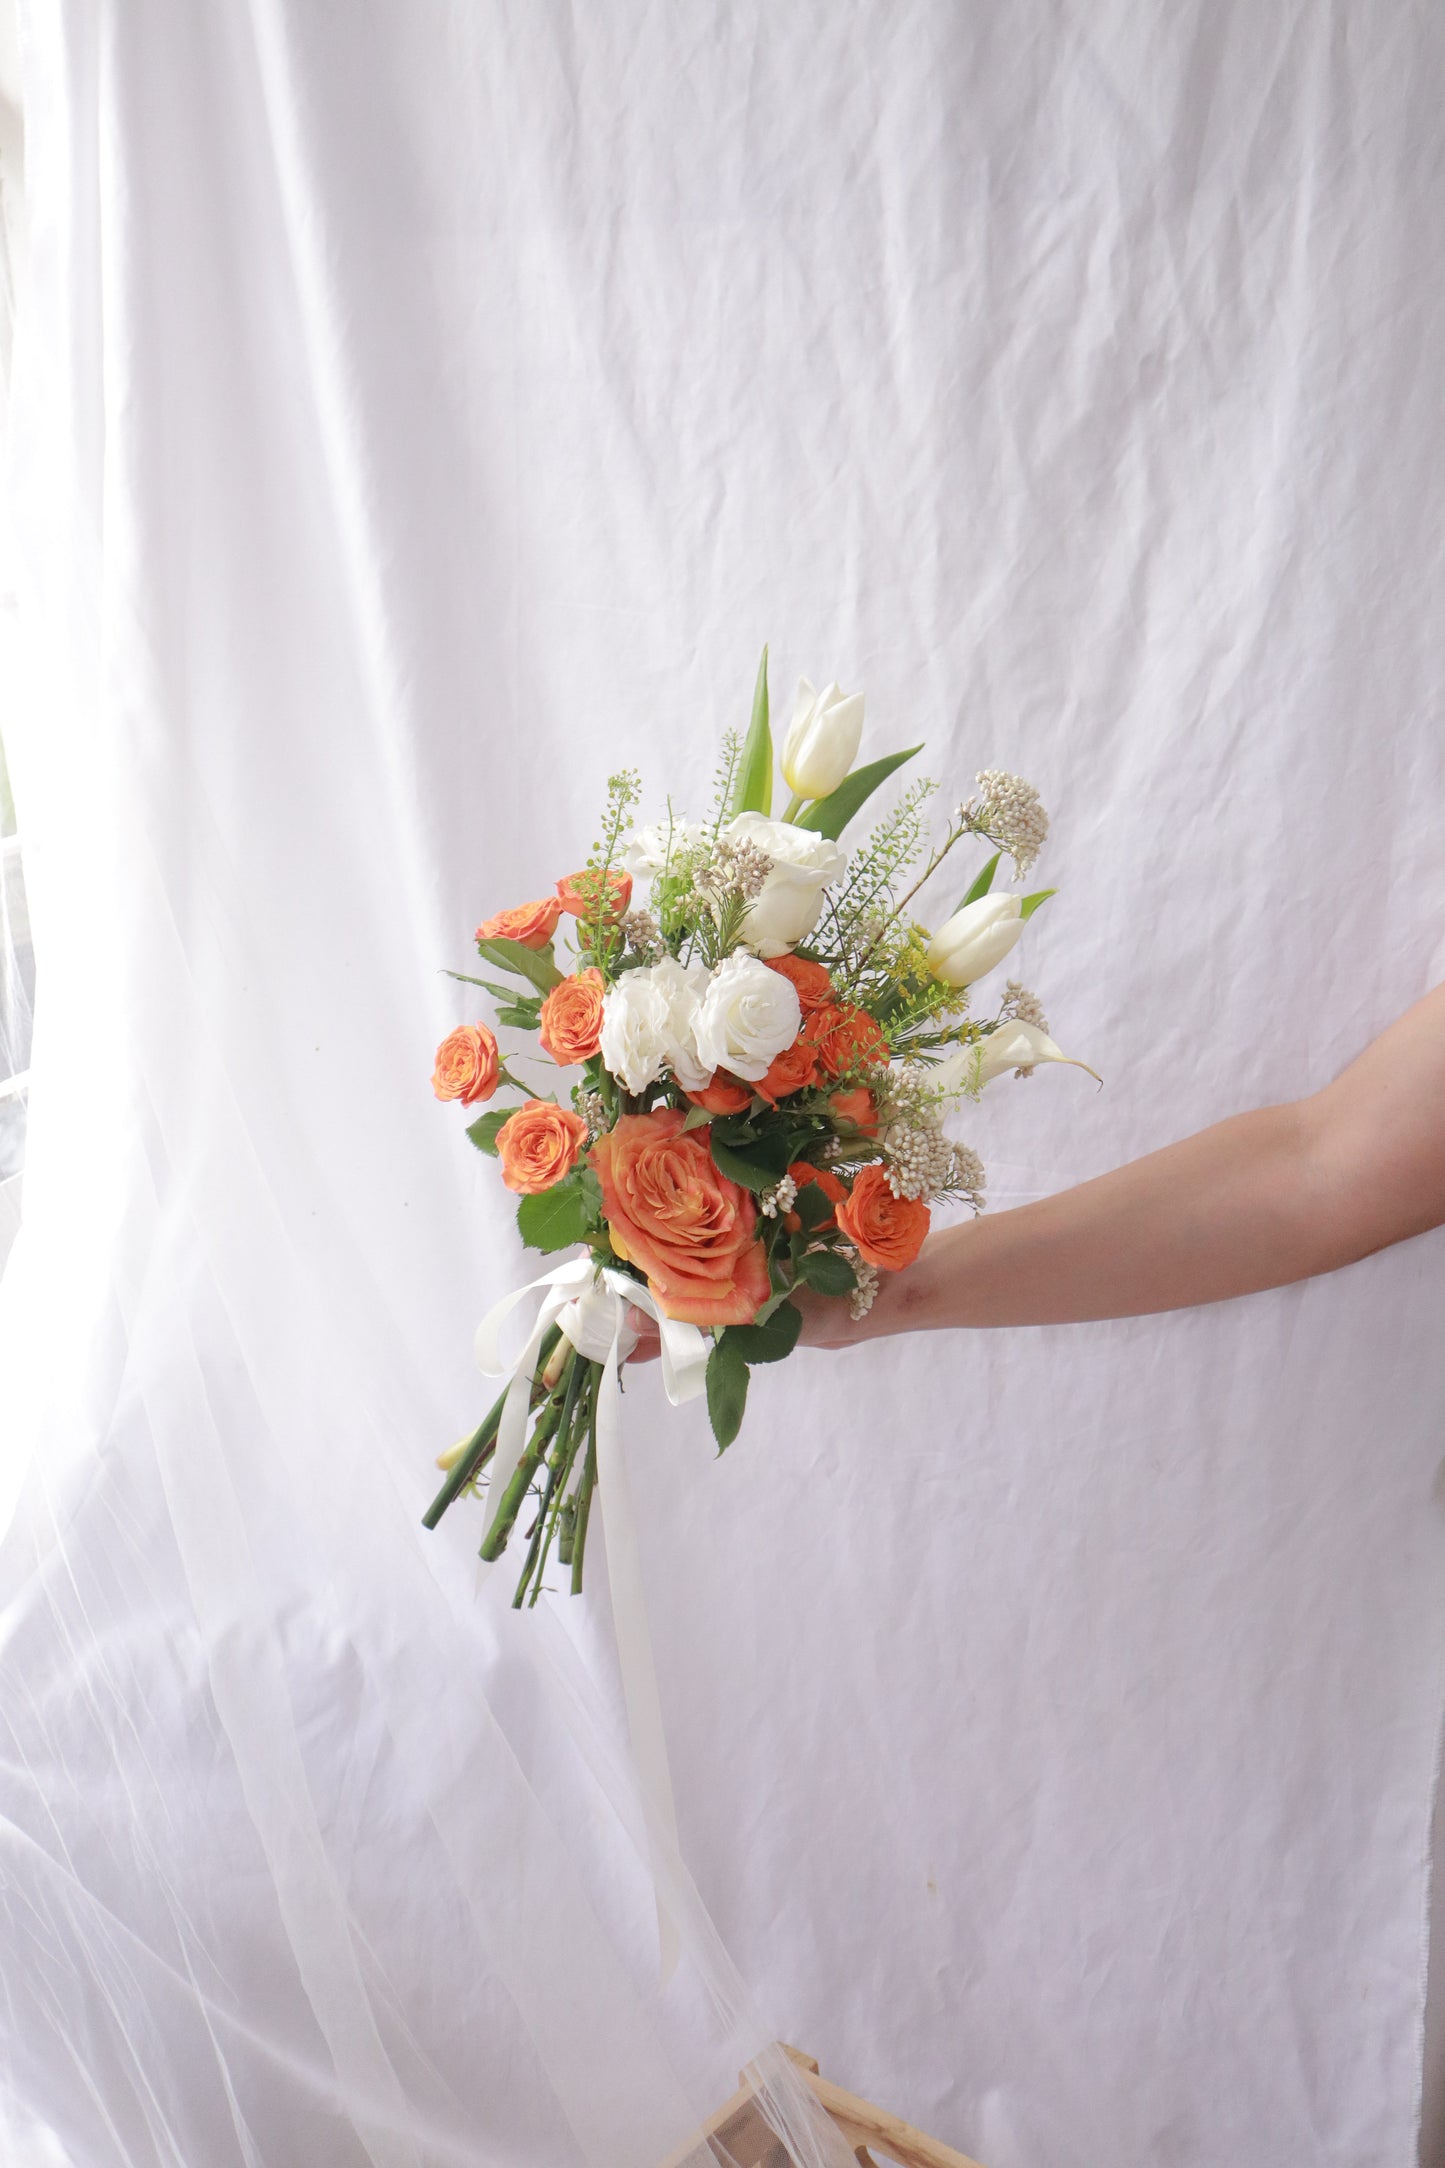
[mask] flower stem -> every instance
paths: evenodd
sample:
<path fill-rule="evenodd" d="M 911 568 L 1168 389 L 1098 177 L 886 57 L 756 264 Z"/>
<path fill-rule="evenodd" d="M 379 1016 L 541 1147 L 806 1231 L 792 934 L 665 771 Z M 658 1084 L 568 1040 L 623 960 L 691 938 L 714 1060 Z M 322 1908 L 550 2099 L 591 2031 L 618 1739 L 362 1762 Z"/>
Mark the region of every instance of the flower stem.
<path fill-rule="evenodd" d="M 479 1546 L 479 1556 L 486 1561 L 495 1560 L 505 1548 L 523 1500 L 558 1426 L 570 1377 L 570 1370 L 564 1384 L 547 1400 L 537 1418 L 532 1437 L 505 1490 L 497 1516 Z"/>
<path fill-rule="evenodd" d="M 454 1499 L 470 1484 L 492 1453 L 508 1387 L 502 1393 L 471 1437 L 467 1440 L 449 1469 L 447 1479 L 423 1518 L 423 1526 L 433 1530 Z M 544 1338 L 540 1348 L 537 1369 L 538 1375 L 554 1350 L 561 1333 L 555 1325 Z"/>
<path fill-rule="evenodd" d="M 594 1366 L 574 1354 L 570 1362 L 564 1399 L 546 1472 L 535 1525 L 513 1602 L 513 1608 L 521 1608 L 529 1581 L 533 1582 L 531 1602 L 536 1602 L 553 1530 L 552 1500 L 570 1465 L 575 1411 L 587 1372 Z"/>
<path fill-rule="evenodd" d="M 784 823 L 792 823 L 807 801 L 797 794 L 793 794 L 790 798 L 789 802 L 781 817 Z"/>
<path fill-rule="evenodd" d="M 587 1527 L 591 1500 L 596 1481 L 597 1464 L 597 1393 L 594 1389 L 588 1408 L 587 1446 L 577 1492 L 576 1519 L 573 1540 L 573 1554 L 571 1592 L 575 1595 L 582 1593 L 584 1559 Z"/>

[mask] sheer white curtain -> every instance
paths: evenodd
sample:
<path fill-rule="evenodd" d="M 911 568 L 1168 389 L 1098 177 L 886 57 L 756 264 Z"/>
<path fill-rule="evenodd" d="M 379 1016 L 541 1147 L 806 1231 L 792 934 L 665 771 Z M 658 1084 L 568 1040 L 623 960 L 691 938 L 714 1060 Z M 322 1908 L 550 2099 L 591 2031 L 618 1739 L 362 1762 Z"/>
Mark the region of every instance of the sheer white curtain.
<path fill-rule="evenodd" d="M 877 749 L 922 738 L 949 788 L 992 761 L 1032 776 L 1054 812 L 1057 903 L 1030 925 L 1025 963 L 1059 1038 L 1102 1070 L 990 1092 L 977 1128 L 996 1208 L 1330 1075 L 1442 970 L 1441 308 L 1434 239 L 1445 32 L 1403 1 L 1348 19 L 1309 9 L 881 9 L 66 0 L 25 20 L 32 283 L 11 452 L 24 679 L 10 732 L 38 968 L 24 1225 L 0 1292 L 4 1475 L 18 1501 L 0 1559 L 0 1926 L 9 1958 L 0 2129 L 14 2158 L 76 2165 L 661 2160 L 775 2032 L 995 2168 L 1091 2159 L 1404 2164 L 1417 2117 L 1428 1817 L 1441 1698 L 1440 1241 L 1434 1236 L 1326 1282 L 1193 1317 L 895 1347 L 770 1378 L 726 1459 L 643 1378 L 627 1396 L 644 1556 L 678 1791 L 692 1957 L 663 1991 L 600 1607 L 558 1601 L 519 1623 L 476 1570 L 464 1514 L 422 1535 L 433 1453 L 476 1419 L 475 1317 L 524 1270 L 500 1195 L 426 1085 L 473 923 L 571 869 L 613 767 L 695 799 L 767 637 L 779 672 L 865 683 Z"/>

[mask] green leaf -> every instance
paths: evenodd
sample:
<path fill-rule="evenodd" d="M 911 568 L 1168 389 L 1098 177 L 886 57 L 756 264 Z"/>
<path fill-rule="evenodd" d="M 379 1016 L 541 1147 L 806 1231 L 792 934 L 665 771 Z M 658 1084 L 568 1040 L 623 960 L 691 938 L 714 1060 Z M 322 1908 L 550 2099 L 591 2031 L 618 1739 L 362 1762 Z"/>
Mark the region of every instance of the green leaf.
<path fill-rule="evenodd" d="M 685 1134 L 709 1123 L 713 1118 L 706 1108 L 694 1105 L 690 1107 L 684 1122 L 682 1134 Z"/>
<path fill-rule="evenodd" d="M 961 909 L 986 895 L 991 889 L 1002 855 L 1002 851 L 996 851 L 993 856 L 982 869 L 956 908 Z"/>
<path fill-rule="evenodd" d="M 749 1376 L 747 1362 L 736 1348 L 729 1345 L 729 1332 L 724 1332 L 715 1343 L 707 1365 L 706 1378 L 706 1395 L 710 1421 L 720 1452 L 732 1443 L 740 1430 L 746 1405 Z"/>
<path fill-rule="evenodd" d="M 572 1246 L 584 1240 L 594 1207 L 579 1170 L 564 1178 L 550 1189 L 521 1199 L 517 1211 L 518 1230 L 525 1244 L 546 1253 Z"/>
<path fill-rule="evenodd" d="M 1029 895 L 1021 899 L 1020 908 L 1020 918 L 1026 920 L 1051 897 L 1057 893 L 1057 889 L 1046 889 Z"/>
<path fill-rule="evenodd" d="M 813 1232 L 826 1220 L 832 1217 L 835 1207 L 820 1183 L 811 1182 L 799 1187 L 793 1209 L 799 1215 L 804 1231 Z"/>
<path fill-rule="evenodd" d="M 796 1347 L 803 1321 L 801 1313 L 793 1303 L 785 1301 L 771 1311 L 767 1319 L 746 1325 L 728 1327 L 722 1336 L 724 1343 L 735 1349 L 750 1364 L 777 1362 L 786 1359 Z"/>
<path fill-rule="evenodd" d="M 853 1268 L 845 1258 L 831 1250 L 815 1250 L 803 1254 L 798 1261 L 798 1276 L 819 1293 L 830 1296 L 842 1296 L 854 1290 L 857 1284 Z"/>
<path fill-rule="evenodd" d="M 550 944 L 543 950 L 533 950 L 511 939 L 496 939 L 478 942 L 477 947 L 483 958 L 505 971 L 526 979 L 543 994 L 562 981 L 563 973 L 556 967 Z"/>
<path fill-rule="evenodd" d="M 519 1029 L 535 1030 L 540 1023 L 540 1000 L 509 1002 L 497 1008 L 497 1022 L 504 1027 Z"/>
<path fill-rule="evenodd" d="M 831 840 L 836 840 L 872 794 L 896 770 L 922 750 L 921 744 L 896 754 L 884 757 L 855 770 L 828 796 L 816 802 L 798 816 L 795 826 L 818 833 Z"/>
<path fill-rule="evenodd" d="M 783 1136 L 755 1139 L 742 1150 L 718 1135 L 718 1125 L 714 1122 L 710 1137 L 711 1156 L 719 1171 L 742 1186 L 756 1193 L 761 1193 L 773 1187 L 786 1172 L 789 1163 L 787 1138 Z"/>
<path fill-rule="evenodd" d="M 734 818 L 745 811 L 770 815 L 771 809 L 774 758 L 770 729 L 767 673 L 768 651 L 765 644 L 759 668 L 750 726 L 744 745 L 730 810 Z"/>
<path fill-rule="evenodd" d="M 511 1110 L 504 1107 L 490 1111 L 468 1126 L 465 1133 L 477 1148 L 492 1156 L 497 1156 L 496 1136 L 500 1128 L 509 1117 Z"/>

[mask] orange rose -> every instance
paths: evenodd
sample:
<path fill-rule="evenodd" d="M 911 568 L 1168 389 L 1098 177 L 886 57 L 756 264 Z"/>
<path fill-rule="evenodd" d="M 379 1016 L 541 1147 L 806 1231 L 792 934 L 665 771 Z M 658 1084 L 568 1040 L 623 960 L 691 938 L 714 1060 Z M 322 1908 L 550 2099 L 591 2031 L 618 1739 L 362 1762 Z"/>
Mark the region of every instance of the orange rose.
<path fill-rule="evenodd" d="M 567 977 L 549 991 L 540 1007 L 540 1046 L 560 1065 L 581 1064 L 597 1053 L 600 1041 L 605 983 L 600 971 L 590 967 L 579 974 Z"/>
<path fill-rule="evenodd" d="M 798 993 L 801 1011 L 805 1017 L 817 1009 L 834 1004 L 834 990 L 830 976 L 822 964 L 793 955 L 766 959 L 768 966 L 790 981 Z"/>
<path fill-rule="evenodd" d="M 495 1138 L 504 1184 L 512 1192 L 528 1196 L 551 1188 L 576 1165 L 587 1138 L 587 1124 L 574 1112 L 547 1101 L 529 1100 L 503 1123 Z"/>
<path fill-rule="evenodd" d="M 800 1035 L 790 1047 L 784 1049 L 776 1056 L 765 1074 L 752 1088 L 774 1107 L 779 1099 L 806 1088 L 817 1080 L 818 1050 L 805 1036 Z"/>
<path fill-rule="evenodd" d="M 808 1162 L 799 1162 L 789 1166 L 788 1173 L 800 1190 L 809 1184 L 818 1184 L 835 1207 L 846 1201 L 848 1191 L 839 1178 L 829 1170 L 815 1166 Z M 793 1210 L 783 1214 L 783 1222 L 790 1232 L 799 1232 L 802 1225 L 801 1216 Z M 831 1216 L 818 1224 L 820 1232 L 835 1225 L 835 1218 Z"/>
<path fill-rule="evenodd" d="M 878 1024 L 864 1009 L 855 1005 L 830 1003 L 815 1010 L 805 1021 L 804 1033 L 816 1045 L 820 1064 L 825 1074 L 834 1077 L 887 1062 L 889 1051 L 887 1041 Z"/>
<path fill-rule="evenodd" d="M 770 1291 L 764 1247 L 756 1235 L 756 1206 L 751 1193 L 721 1174 L 712 1161 L 706 1128 L 683 1133 L 684 1113 L 678 1108 L 658 1108 L 647 1114 L 624 1116 L 594 1144 L 590 1158 L 602 1185 L 603 1207 L 614 1251 L 643 1270 L 659 1304 L 668 1316 L 702 1325 L 721 1326 L 750 1322 Z"/>
<path fill-rule="evenodd" d="M 855 1087 L 846 1091 L 833 1094 L 829 1101 L 829 1107 L 835 1119 L 846 1128 L 853 1128 L 870 1137 L 876 1136 L 878 1128 L 878 1106 L 874 1095 L 864 1087 Z"/>
<path fill-rule="evenodd" d="M 499 1059 L 496 1038 L 485 1023 L 460 1027 L 450 1033 L 437 1049 L 432 1084 L 435 1095 L 441 1101 L 459 1100 L 466 1106 L 489 1098 L 496 1089 L 499 1072 Z"/>
<path fill-rule="evenodd" d="M 510 939 L 532 950 L 540 950 L 550 942 L 563 907 L 557 898 L 546 898 L 504 911 L 483 922 L 476 930 L 475 939 L 479 942 L 498 939 Z"/>
<path fill-rule="evenodd" d="M 750 1105 L 753 1087 L 738 1082 L 725 1070 L 717 1070 L 709 1085 L 700 1091 L 686 1092 L 686 1096 L 692 1104 L 703 1107 L 708 1113 L 725 1115 L 742 1111 Z"/>
<path fill-rule="evenodd" d="M 559 880 L 556 885 L 560 909 L 580 918 L 596 916 L 602 875 L 599 869 L 585 869 Z M 607 916 L 612 920 L 620 919 L 629 907 L 633 884 L 631 874 L 610 868 L 606 875 L 608 898 Z"/>
<path fill-rule="evenodd" d="M 836 1208 L 836 1223 L 866 1261 L 882 1269 L 898 1271 L 917 1257 L 930 1226 L 930 1208 L 920 1200 L 895 1197 L 883 1166 L 875 1163 L 864 1167 L 856 1177 L 850 1196 Z"/>

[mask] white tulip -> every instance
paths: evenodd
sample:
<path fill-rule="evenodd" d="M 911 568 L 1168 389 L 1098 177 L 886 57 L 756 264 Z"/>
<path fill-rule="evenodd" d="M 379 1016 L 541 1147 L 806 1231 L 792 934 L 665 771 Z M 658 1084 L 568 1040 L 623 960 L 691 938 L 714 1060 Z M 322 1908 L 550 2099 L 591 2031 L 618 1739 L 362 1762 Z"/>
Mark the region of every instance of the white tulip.
<path fill-rule="evenodd" d="M 989 894 L 961 907 L 934 935 L 926 952 L 928 967 L 947 984 L 959 988 L 969 985 L 995 967 L 1011 951 L 1022 934 L 1021 897 L 1005 892 Z"/>
<path fill-rule="evenodd" d="M 741 942 L 766 959 L 786 954 L 814 928 L 821 914 L 824 889 L 842 876 L 848 861 L 842 846 L 810 831 L 754 813 L 744 813 L 730 822 L 722 833 L 754 844 L 772 860 L 772 867 L 742 924 Z"/>
<path fill-rule="evenodd" d="M 724 1067 L 743 1080 L 756 1081 L 765 1075 L 774 1058 L 796 1040 L 802 1022 L 799 998 L 792 982 L 750 954 L 734 953 L 715 967 L 694 1027 L 697 1056 L 711 1071 Z"/>
<path fill-rule="evenodd" d="M 864 720 L 864 694 L 845 696 L 834 682 L 819 695 L 805 677 L 800 681 L 794 712 L 781 755 L 782 772 L 791 792 L 800 800 L 817 800 L 831 794 L 849 774 L 859 748 Z"/>

